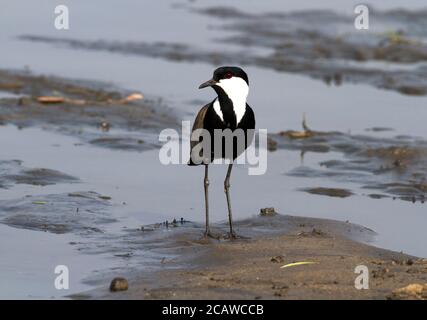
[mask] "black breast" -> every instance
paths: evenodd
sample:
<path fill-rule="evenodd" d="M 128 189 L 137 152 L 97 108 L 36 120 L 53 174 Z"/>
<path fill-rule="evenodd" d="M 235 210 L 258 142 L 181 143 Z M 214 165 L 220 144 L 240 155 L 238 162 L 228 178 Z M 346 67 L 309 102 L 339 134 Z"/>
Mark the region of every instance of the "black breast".
<path fill-rule="evenodd" d="M 231 105 L 221 105 L 221 110 L 223 115 L 223 119 L 216 113 L 214 107 L 213 107 L 215 100 L 206 106 L 205 105 L 206 110 L 203 115 L 203 128 L 209 131 L 211 138 L 211 162 L 216 158 L 226 158 L 225 146 L 226 142 L 225 138 L 222 139 L 222 150 L 215 150 L 216 147 L 214 139 L 215 129 L 219 129 L 221 130 L 230 129 L 234 134 L 236 129 L 242 129 L 244 132 L 245 140 L 242 144 L 237 138 L 233 138 L 233 151 L 232 158 L 233 160 L 239 156 L 252 142 L 254 135 L 254 130 L 248 130 L 251 129 L 255 129 L 255 118 L 254 113 L 250 106 L 246 104 L 246 111 L 240 122 L 236 125 L 236 116 L 232 108 L 232 104 L 230 100 Z M 192 142 L 191 147 L 193 148 L 196 143 Z M 191 160 L 189 164 L 194 165 Z"/>

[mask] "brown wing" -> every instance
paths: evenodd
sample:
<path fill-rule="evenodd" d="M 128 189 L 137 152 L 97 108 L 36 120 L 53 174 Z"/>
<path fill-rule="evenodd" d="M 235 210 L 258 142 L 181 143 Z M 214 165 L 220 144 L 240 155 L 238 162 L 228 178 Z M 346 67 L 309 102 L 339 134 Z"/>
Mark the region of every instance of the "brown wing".
<path fill-rule="evenodd" d="M 204 124 L 204 120 L 209 106 L 209 104 L 208 104 L 201 108 L 196 117 L 192 128 L 192 132 L 193 132 L 197 129 L 203 128 Z M 196 144 L 197 146 L 198 141 L 191 141 L 191 150 Z"/>

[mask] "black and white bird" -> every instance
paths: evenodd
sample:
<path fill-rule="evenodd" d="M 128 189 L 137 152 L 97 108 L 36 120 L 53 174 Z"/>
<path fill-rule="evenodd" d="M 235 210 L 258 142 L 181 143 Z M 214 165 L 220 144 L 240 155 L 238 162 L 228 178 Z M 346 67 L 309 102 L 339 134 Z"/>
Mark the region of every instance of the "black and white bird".
<path fill-rule="evenodd" d="M 227 201 L 229 221 L 229 235 L 231 239 L 237 237 L 233 230 L 232 219 L 232 214 L 229 191 L 230 187 L 230 178 L 233 162 L 251 143 L 253 139 L 255 126 L 255 116 L 253 111 L 250 106 L 246 103 L 249 90 L 249 82 L 247 74 L 241 68 L 233 66 L 224 66 L 218 68 L 214 71 L 212 79 L 205 82 L 199 86 L 199 89 L 211 87 L 215 90 L 217 97 L 211 102 L 203 107 L 198 113 L 195 119 L 192 129 L 192 134 L 198 129 L 206 129 L 214 138 L 214 131 L 229 129 L 228 132 L 237 132 L 237 130 L 243 131 L 245 136 L 243 145 L 236 145 L 239 143 L 236 139 L 232 139 L 233 146 L 232 147 L 233 153 L 231 157 L 224 152 L 224 144 L 222 150 L 215 150 L 215 145 L 212 138 L 211 140 L 210 158 L 208 162 L 196 163 L 193 159 L 195 147 L 200 141 L 191 141 L 191 151 L 189 165 L 205 165 L 205 171 L 204 184 L 205 202 L 206 222 L 205 237 L 213 237 L 210 231 L 209 222 L 209 204 L 208 189 L 209 185 L 208 172 L 208 164 L 217 158 L 227 158 L 232 161 L 229 163 L 227 172 L 224 183 L 224 189 Z"/>

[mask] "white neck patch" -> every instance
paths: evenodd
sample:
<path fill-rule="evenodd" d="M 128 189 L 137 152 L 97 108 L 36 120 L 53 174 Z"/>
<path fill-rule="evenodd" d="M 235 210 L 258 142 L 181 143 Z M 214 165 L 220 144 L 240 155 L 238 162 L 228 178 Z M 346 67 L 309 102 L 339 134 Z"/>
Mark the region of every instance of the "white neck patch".
<path fill-rule="evenodd" d="M 213 106 L 214 110 L 219 117 L 220 117 L 223 122 L 224 120 L 223 114 L 219 102 L 217 98 L 214 102 Z"/>
<path fill-rule="evenodd" d="M 233 103 L 233 108 L 236 115 L 236 124 L 239 124 L 244 115 L 246 111 L 246 102 L 249 91 L 249 88 L 245 80 L 239 77 L 233 77 L 228 79 L 221 79 L 216 85 L 222 88 L 227 95 Z M 215 111 L 219 114 L 216 108 Z M 218 102 L 218 107 L 220 111 L 220 109 Z M 222 118 L 222 111 L 221 116 Z M 215 109 L 215 103 L 214 106 Z"/>

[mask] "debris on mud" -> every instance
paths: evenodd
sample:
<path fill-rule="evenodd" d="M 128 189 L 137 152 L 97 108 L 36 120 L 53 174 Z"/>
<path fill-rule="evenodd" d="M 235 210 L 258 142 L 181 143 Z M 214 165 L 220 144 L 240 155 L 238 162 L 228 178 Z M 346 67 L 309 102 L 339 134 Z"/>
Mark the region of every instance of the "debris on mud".
<path fill-rule="evenodd" d="M 136 100 L 140 100 L 144 99 L 144 96 L 140 93 L 133 93 L 129 95 L 123 99 L 121 100 L 124 102 L 128 102 Z"/>
<path fill-rule="evenodd" d="M 128 282 L 125 278 L 122 278 L 119 277 L 115 278 L 111 281 L 110 288 L 109 288 L 111 292 L 124 291 L 128 290 L 129 287 Z"/>
<path fill-rule="evenodd" d="M 0 87 L 3 82 L 3 90 L 13 91 L 19 95 L 15 97 L 0 98 L 0 119 L 3 124 L 14 124 L 22 128 L 33 126 L 43 126 L 43 128 L 78 137 L 84 142 L 107 148 L 141 151 L 159 147 L 158 134 L 164 127 L 178 127 L 177 118 L 157 99 L 145 99 L 142 94 L 118 89 L 106 83 L 73 80 L 53 77 L 31 75 L 27 72 L 16 72 L 0 70 Z"/>
<path fill-rule="evenodd" d="M 380 279 L 385 279 L 386 277 L 391 278 L 394 276 L 392 272 L 390 272 L 390 269 L 385 267 L 381 267 L 377 269 L 372 271 L 372 274 L 373 278 Z"/>
<path fill-rule="evenodd" d="M 292 130 L 279 132 L 279 135 L 288 137 L 294 139 L 302 139 L 312 137 L 314 134 L 315 133 L 311 130 L 309 128 L 306 121 L 305 112 L 303 115 L 303 119 L 302 123 L 303 131 L 294 131 Z"/>
<path fill-rule="evenodd" d="M 426 300 L 427 298 L 427 284 L 425 284 L 413 283 L 401 288 L 394 290 L 390 296 L 387 298 L 392 299 L 411 299 Z"/>
<path fill-rule="evenodd" d="M 57 103 L 62 103 L 66 100 L 62 97 L 48 96 L 40 96 L 42 97 L 38 97 L 37 100 L 38 102 L 46 104 Z"/>
<path fill-rule="evenodd" d="M 172 219 L 171 221 L 167 220 L 160 223 L 157 223 L 145 226 L 141 226 L 140 229 L 142 231 L 153 231 L 157 229 L 164 228 L 168 229 L 168 228 L 172 227 L 174 228 L 175 227 L 182 226 L 186 224 L 191 224 L 190 221 L 188 221 L 181 217 L 181 218 L 177 220 L 176 218 Z"/>
<path fill-rule="evenodd" d="M 291 130 L 289 131 L 285 131 L 278 133 L 283 136 L 288 136 L 289 138 L 296 139 L 302 139 L 306 138 L 311 137 L 313 136 L 313 132 L 309 131 L 295 131 Z"/>
<path fill-rule="evenodd" d="M 317 228 L 313 228 L 312 230 L 308 232 L 306 231 L 302 231 L 297 234 L 297 236 L 302 237 L 323 237 L 327 236 L 327 234 L 321 230 Z"/>
<path fill-rule="evenodd" d="M 270 261 L 276 263 L 280 263 L 284 262 L 284 256 L 280 255 L 276 256 L 271 257 Z"/>
<path fill-rule="evenodd" d="M 277 215 L 277 212 L 276 212 L 274 207 L 268 207 L 266 208 L 261 208 L 260 210 L 260 214 L 258 215 L 263 216 L 272 216 Z"/>
<path fill-rule="evenodd" d="M 317 262 L 309 261 L 301 261 L 299 262 L 295 262 L 284 265 L 280 267 L 281 269 L 293 267 L 302 265 L 306 265 L 317 264 Z"/>

